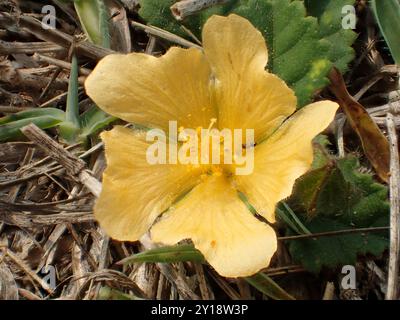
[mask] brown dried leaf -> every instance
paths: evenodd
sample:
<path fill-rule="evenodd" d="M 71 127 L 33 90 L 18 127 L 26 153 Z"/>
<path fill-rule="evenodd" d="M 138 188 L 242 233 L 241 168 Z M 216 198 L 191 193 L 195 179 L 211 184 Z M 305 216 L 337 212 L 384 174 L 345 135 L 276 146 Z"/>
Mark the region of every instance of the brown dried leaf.
<path fill-rule="evenodd" d="M 337 98 L 341 107 L 345 113 L 350 124 L 360 138 L 363 149 L 370 162 L 376 171 L 380 179 L 386 182 L 389 180 L 390 156 L 389 142 L 364 107 L 351 96 L 347 90 L 342 76 L 337 69 L 333 69 L 329 76 L 331 83 L 330 88 Z"/>

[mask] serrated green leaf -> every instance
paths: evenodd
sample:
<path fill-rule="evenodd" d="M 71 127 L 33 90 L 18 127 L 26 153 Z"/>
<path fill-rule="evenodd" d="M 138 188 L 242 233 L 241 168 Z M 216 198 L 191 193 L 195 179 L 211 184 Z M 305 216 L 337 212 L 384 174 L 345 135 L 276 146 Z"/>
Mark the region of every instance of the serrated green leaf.
<path fill-rule="evenodd" d="M 358 35 L 353 30 L 349 29 L 344 29 L 342 25 L 342 19 L 344 18 L 342 10 L 346 6 L 352 6 L 355 4 L 355 0 L 305 0 L 305 4 L 308 12 L 313 16 L 317 17 L 319 22 L 319 31 L 320 37 L 326 39 L 332 44 L 328 55 L 330 61 L 334 63 L 335 67 L 339 69 L 343 73 L 348 69 L 347 66 L 354 58 L 355 54 L 351 46 Z"/>
<path fill-rule="evenodd" d="M 274 281 L 269 277 L 263 273 L 259 273 L 251 277 L 246 277 L 245 280 L 255 288 L 269 297 L 276 300 L 296 300 L 283 289 Z"/>
<path fill-rule="evenodd" d="M 302 177 L 297 180 L 294 187 L 292 199 L 296 204 L 297 210 L 305 210 L 308 217 L 313 217 L 316 213 L 316 208 L 318 196 L 320 191 L 323 187 L 326 181 L 330 176 L 332 167 L 328 165 L 311 171 L 309 173 Z M 308 187 L 312 184 L 312 188 Z"/>
<path fill-rule="evenodd" d="M 400 29 L 400 3 L 396 0 L 381 0 L 377 1 L 375 0 L 371 0 L 371 6 L 382 33 L 389 47 L 396 64 L 400 66 L 400 43 L 399 39 Z"/>
<path fill-rule="evenodd" d="M 202 254 L 192 245 L 178 245 L 174 246 L 169 246 L 148 250 L 131 256 L 124 259 L 119 263 L 125 264 L 145 262 L 152 263 L 170 263 L 184 261 L 189 261 L 204 262 L 204 258 Z"/>
<path fill-rule="evenodd" d="M 314 239 L 292 240 L 289 244 L 289 249 L 291 254 L 295 261 L 302 264 L 304 268 L 311 272 L 318 273 L 323 267 L 333 269 L 345 265 L 355 265 L 358 255 L 363 255 L 370 254 L 378 257 L 388 246 L 388 240 L 384 231 L 380 233 L 361 234 L 359 233 L 345 235 L 325 237 Z M 334 219 L 322 218 L 317 218 L 307 223 L 307 227 L 314 233 L 330 231 L 338 231 L 352 228 L 348 224 L 342 223 Z M 385 225 L 374 225 L 377 227 Z"/>
<path fill-rule="evenodd" d="M 177 1 L 173 0 L 165 0 L 161 1 L 157 0 L 140 0 L 140 6 L 139 15 L 145 19 L 148 23 L 155 26 L 160 27 L 168 31 L 173 33 L 184 37 L 188 35 L 181 26 L 185 26 L 189 29 L 197 36 L 199 35 L 200 26 L 200 22 L 199 15 L 195 15 L 179 23 L 173 16 L 171 12 L 170 7 Z"/>
<path fill-rule="evenodd" d="M 319 175 L 325 168 L 320 168 L 313 170 L 301 178 L 297 183 L 289 202 L 305 225 L 313 233 L 317 233 L 357 228 L 380 227 L 389 225 L 389 204 L 387 200 L 387 188 L 373 180 L 371 175 L 359 172 L 359 164 L 356 158 L 351 157 L 337 160 L 331 159 L 332 166 L 326 172 L 322 173 L 323 179 Z M 378 256 L 388 247 L 387 231 L 376 233 L 363 235 L 358 233 L 334 236 L 327 238 L 293 240 L 288 243 L 290 253 L 295 261 L 302 264 L 309 271 L 318 272 L 324 267 L 333 268 L 346 264 L 354 264 L 358 255 L 364 255 L 368 253 Z M 308 212 L 310 193 L 313 200 L 313 210 L 312 215 Z M 294 233 L 288 229 L 289 235 Z"/>
<path fill-rule="evenodd" d="M 330 142 L 327 136 L 321 134 L 316 136 L 313 140 L 313 145 L 314 157 L 313 162 L 311 166 L 312 169 L 317 169 L 325 166 L 329 164 L 330 162 L 330 155 L 327 148 L 330 144 Z"/>
<path fill-rule="evenodd" d="M 254 26 L 262 32 L 267 41 L 269 52 L 269 70 L 283 79 L 295 92 L 298 99 L 298 106 L 301 107 L 310 102 L 312 95 L 328 83 L 326 76 L 332 66 L 331 62 L 327 59 L 330 48 L 330 43 L 324 39 L 320 39 L 318 31 L 318 23 L 316 18 L 306 16 L 306 11 L 302 1 L 278 0 L 249 0 L 232 11 L 248 19 L 252 22 Z"/>

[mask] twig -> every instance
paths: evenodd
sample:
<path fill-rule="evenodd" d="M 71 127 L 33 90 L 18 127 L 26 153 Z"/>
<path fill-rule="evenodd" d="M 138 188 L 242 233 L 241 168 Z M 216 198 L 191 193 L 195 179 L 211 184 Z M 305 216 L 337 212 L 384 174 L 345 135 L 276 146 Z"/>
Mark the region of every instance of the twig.
<path fill-rule="evenodd" d="M 8 106 L 0 106 L 0 113 L 17 113 L 21 111 L 31 110 L 35 108 L 20 107 Z"/>
<path fill-rule="evenodd" d="M 51 287 L 44 281 L 34 272 L 31 270 L 29 266 L 25 264 L 25 262 L 16 255 L 13 253 L 8 249 L 6 249 L 7 250 L 4 250 L 5 255 L 6 255 L 17 265 L 31 278 L 39 284 L 44 290 L 50 294 L 54 292 L 53 291 Z"/>
<path fill-rule="evenodd" d="M 400 253 L 400 242 L 399 244 L 400 236 L 399 234 L 400 230 L 400 199 L 399 201 L 400 194 L 399 190 L 400 178 L 399 156 L 398 149 L 398 140 L 395 125 L 394 116 L 391 110 L 389 111 L 386 118 L 387 127 L 389 136 L 391 157 L 390 162 L 390 201 L 390 226 L 391 224 L 390 233 L 390 251 L 388 273 L 388 283 L 387 287 L 386 300 L 397 300 L 398 291 L 399 263 Z"/>
<path fill-rule="evenodd" d="M 0 14 L 0 26 L 7 28 L 8 27 L 15 28 L 16 25 L 22 28 L 42 40 L 47 42 L 54 43 L 67 49 L 71 47 L 74 37 L 55 29 L 49 29 L 47 30 L 43 29 L 41 23 L 36 19 L 25 15 L 19 16 L 18 20 L 8 13 L 2 12 Z M 111 53 L 115 53 L 115 51 L 101 47 L 83 40 L 82 42 L 76 43 L 76 51 L 79 53 L 91 58 L 98 60 Z"/>
<path fill-rule="evenodd" d="M 7 42 L 0 39 L 0 55 L 14 54 L 19 53 L 31 54 L 40 52 L 41 53 L 47 53 L 62 52 L 66 49 L 56 44 L 49 43 L 43 42 Z"/>
<path fill-rule="evenodd" d="M 212 6 L 226 3 L 230 0 L 183 0 L 176 3 L 170 7 L 172 13 L 175 18 L 180 21 L 189 16 L 195 14 Z"/>
<path fill-rule="evenodd" d="M 373 227 L 369 228 L 359 228 L 342 230 L 334 231 L 324 232 L 309 234 L 304 234 L 292 236 L 288 236 L 278 237 L 278 240 L 281 241 L 295 240 L 311 238 L 311 239 L 316 238 L 331 236 L 350 234 L 357 233 L 369 233 L 373 232 L 386 231 L 390 229 L 390 227 Z"/>
<path fill-rule="evenodd" d="M 37 61 L 46 62 L 53 65 L 60 67 L 64 69 L 71 70 L 71 63 L 63 61 L 63 60 L 56 59 L 48 56 L 36 53 L 33 55 L 33 59 Z M 79 70 L 80 75 L 88 76 L 91 72 L 91 70 L 89 69 L 80 67 Z"/>
<path fill-rule="evenodd" d="M 86 186 L 91 193 L 97 197 L 100 195 L 101 188 L 101 184 L 90 172 L 86 167 L 86 165 L 84 161 L 78 158 L 63 148 L 63 147 L 53 140 L 43 131 L 34 124 L 30 124 L 22 128 L 21 131 L 27 138 L 34 142 L 50 156 L 62 165 L 70 175 L 74 177 L 77 176 L 81 183 Z"/>
<path fill-rule="evenodd" d="M 139 28 L 152 35 L 169 41 L 175 43 L 184 47 L 194 47 L 199 49 L 203 49 L 200 46 L 174 34 L 159 28 L 152 26 L 145 25 L 138 22 L 132 21 L 132 26 L 135 27 Z"/>
<path fill-rule="evenodd" d="M 174 285 L 183 299 L 198 300 L 200 297 L 190 289 L 184 278 L 175 270 L 171 264 L 160 263 L 156 263 L 156 266 L 165 277 L 167 279 Z M 140 240 L 141 243 L 146 250 L 150 250 L 156 248 L 156 245 L 151 241 L 148 233 L 146 233 Z"/>
<path fill-rule="evenodd" d="M 9 225 L 14 225 L 23 228 L 30 228 L 33 226 L 46 226 L 55 225 L 63 223 L 67 223 L 74 224 L 91 222 L 96 221 L 91 211 L 89 212 L 71 212 L 51 214 L 42 214 L 38 215 L 19 212 L 10 211 L 4 207 L 0 211 L 0 222 L 3 222 Z"/>

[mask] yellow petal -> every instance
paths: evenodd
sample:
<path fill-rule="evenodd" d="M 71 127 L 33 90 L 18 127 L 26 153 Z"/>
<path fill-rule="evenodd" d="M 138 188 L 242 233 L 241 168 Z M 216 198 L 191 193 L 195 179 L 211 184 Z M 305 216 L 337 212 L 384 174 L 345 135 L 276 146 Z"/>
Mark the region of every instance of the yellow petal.
<path fill-rule="evenodd" d="M 175 206 L 162 216 L 161 220 L 154 225 L 151 230 L 152 239 L 157 242 L 161 242 L 165 244 L 174 244 L 184 239 L 192 239 L 196 248 L 200 250 L 210 264 L 221 275 L 227 277 L 238 277 L 249 276 L 268 266 L 271 258 L 277 249 L 277 241 L 275 232 L 270 226 L 256 219 L 238 197 L 236 191 L 228 181 L 222 176 L 207 177 L 205 181 L 197 186 Z"/>
<path fill-rule="evenodd" d="M 183 126 L 187 128 L 195 128 L 199 126 L 208 127 L 210 122 L 210 118 L 214 118 L 216 113 L 211 108 L 209 93 L 209 85 L 210 71 L 209 66 L 201 51 L 193 48 L 187 49 L 172 47 L 166 54 L 159 58 L 149 55 L 138 53 L 132 53 L 127 55 L 115 54 L 109 55 L 102 59 L 87 79 L 85 83 L 86 92 L 100 108 L 106 112 L 129 122 L 140 124 L 149 127 L 156 127 L 168 131 L 168 121 L 178 121 L 178 126 Z"/>
<path fill-rule="evenodd" d="M 288 120 L 267 140 L 255 148 L 254 156 L 255 160 L 253 173 L 246 176 L 236 176 L 235 179 L 238 189 L 244 193 L 250 202 L 260 214 L 264 216 L 271 223 L 275 222 L 275 209 L 276 203 L 290 195 L 294 184 L 295 180 L 302 175 L 309 169 L 313 159 L 312 139 L 327 127 L 334 118 L 338 105 L 330 101 L 321 101 L 304 107 Z"/>
<path fill-rule="evenodd" d="M 143 234 L 147 232 L 157 216 L 167 209 L 178 196 L 192 187 L 196 183 L 199 172 L 190 166 L 163 164 L 150 165 L 146 158 L 146 151 L 149 145 L 145 138 L 145 133 L 117 126 L 111 131 L 103 132 L 101 136 L 105 144 L 107 167 L 103 175 L 103 186 L 101 194 L 96 203 L 94 213 L 102 228 L 113 238 L 123 241 L 134 241 L 139 239 Z"/>
<path fill-rule="evenodd" d="M 205 53 L 215 76 L 215 86 L 214 103 L 219 107 L 218 122 L 220 128 L 241 129 L 254 129 L 256 142 L 267 136 L 282 123 L 284 119 L 295 111 L 297 101 L 293 91 L 278 77 L 265 71 L 268 58 L 268 53 L 265 41 L 261 33 L 247 20 L 236 15 L 231 15 L 227 17 L 213 16 L 208 20 L 203 29 L 203 45 Z"/>
<path fill-rule="evenodd" d="M 202 38 L 205 54 L 212 67 L 212 69 L 218 77 L 229 77 L 232 72 L 237 76 L 244 74 L 249 68 L 251 72 L 255 71 L 260 72 L 264 69 L 268 61 L 268 53 L 265 41 L 261 33 L 246 19 L 234 14 L 225 17 L 214 15 L 208 19 L 203 28 Z"/>

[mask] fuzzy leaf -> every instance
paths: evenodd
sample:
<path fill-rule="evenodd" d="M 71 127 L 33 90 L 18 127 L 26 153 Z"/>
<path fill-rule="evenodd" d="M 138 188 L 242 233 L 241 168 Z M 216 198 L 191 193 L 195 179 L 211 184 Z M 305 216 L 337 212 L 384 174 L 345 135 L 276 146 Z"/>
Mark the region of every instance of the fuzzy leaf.
<path fill-rule="evenodd" d="M 356 228 L 381 227 L 389 225 L 389 205 L 387 201 L 387 187 L 375 182 L 370 174 L 363 174 L 359 172 L 359 164 L 357 158 L 345 158 L 337 160 L 331 159 L 331 165 L 320 179 L 320 175 L 323 168 L 314 169 L 297 181 L 292 197 L 289 201 L 306 227 L 313 233 L 333 231 Z M 324 238 L 295 240 L 289 242 L 289 250 L 294 260 L 313 272 L 319 272 L 322 267 L 334 268 L 340 265 L 349 264 L 354 264 L 358 255 L 364 255 L 368 253 L 376 256 L 381 254 L 388 246 L 387 232 L 380 232 L 362 235 L 358 233 L 334 236 Z M 288 229 L 289 233 L 293 232 Z"/>
<path fill-rule="evenodd" d="M 319 89 L 323 88 L 327 83 L 326 76 L 332 65 L 327 58 L 330 48 L 330 44 L 327 40 L 320 39 L 318 31 L 318 23 L 316 18 L 312 17 L 306 17 L 306 11 L 302 1 L 279 0 L 249 0 L 236 8 L 232 11 L 248 19 L 252 22 L 255 27 L 262 32 L 267 41 L 269 52 L 269 70 L 284 80 L 295 92 L 298 99 L 298 106 L 301 107 L 310 102 L 312 95 Z"/>
<path fill-rule="evenodd" d="M 345 72 L 349 63 L 354 59 L 355 53 L 351 46 L 356 39 L 357 35 L 352 29 L 344 29 L 342 25 L 342 19 L 345 17 L 342 11 L 345 6 L 353 6 L 356 0 L 305 0 L 306 7 L 309 14 L 318 18 L 319 24 L 319 31 L 320 37 L 326 39 L 332 44 L 329 54 L 329 59 L 341 72 Z"/>

